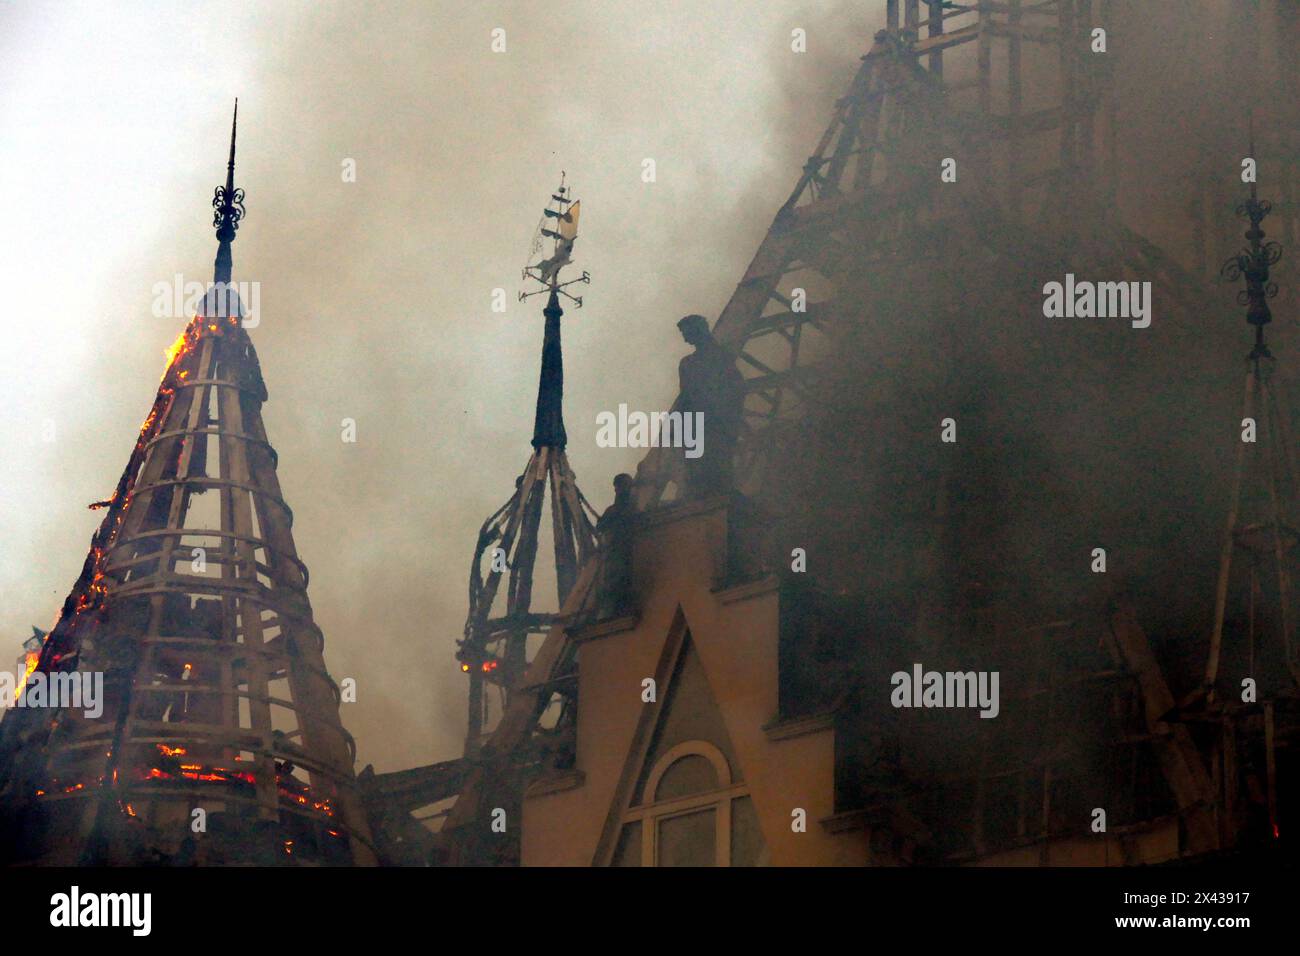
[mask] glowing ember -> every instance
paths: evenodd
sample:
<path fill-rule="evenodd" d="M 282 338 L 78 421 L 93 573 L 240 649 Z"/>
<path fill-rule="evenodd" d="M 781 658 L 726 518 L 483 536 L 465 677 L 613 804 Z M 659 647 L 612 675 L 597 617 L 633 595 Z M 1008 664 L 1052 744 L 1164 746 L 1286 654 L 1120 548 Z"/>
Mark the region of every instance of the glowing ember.
<path fill-rule="evenodd" d="M 181 779 L 200 782 L 229 783 L 256 786 L 256 777 L 253 771 L 241 771 L 190 762 L 181 764 L 178 759 L 173 763 L 164 762 L 164 767 L 154 767 L 140 770 L 141 780 L 174 780 Z M 328 816 L 332 816 L 334 811 L 327 800 L 314 800 L 305 795 L 310 789 L 299 785 L 290 778 L 278 781 L 278 791 L 281 797 L 305 807 L 311 808 Z M 162 757 L 178 758 L 188 753 L 184 747 L 171 747 L 161 744 L 155 744 Z"/>

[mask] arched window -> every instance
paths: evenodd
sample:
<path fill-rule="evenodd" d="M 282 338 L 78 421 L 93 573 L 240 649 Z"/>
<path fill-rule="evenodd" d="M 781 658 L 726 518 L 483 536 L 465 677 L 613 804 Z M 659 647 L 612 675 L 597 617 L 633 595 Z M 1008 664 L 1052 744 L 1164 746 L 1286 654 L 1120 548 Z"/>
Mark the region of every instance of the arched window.
<path fill-rule="evenodd" d="M 617 866 L 715 866 L 754 865 L 762 848 L 762 839 L 746 785 L 734 782 L 731 769 L 722 751 L 706 741 L 694 740 L 677 744 L 657 760 L 645 780 L 640 804 L 629 807 L 612 863 Z"/>

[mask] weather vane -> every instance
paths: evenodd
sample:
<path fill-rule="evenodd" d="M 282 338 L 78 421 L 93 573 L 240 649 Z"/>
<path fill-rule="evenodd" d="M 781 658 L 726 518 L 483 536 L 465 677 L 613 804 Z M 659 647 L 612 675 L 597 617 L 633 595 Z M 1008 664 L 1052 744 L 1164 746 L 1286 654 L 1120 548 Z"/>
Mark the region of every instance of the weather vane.
<path fill-rule="evenodd" d="M 540 283 L 541 288 L 519 293 L 518 300 L 523 301 L 532 296 L 549 292 L 565 296 L 580 309 L 583 298 L 567 293 L 566 288 L 574 284 L 591 282 L 589 274 L 584 270 L 580 277 L 560 282 L 560 271 L 572 262 L 572 252 L 577 233 L 580 210 L 580 201 L 573 200 L 565 183 L 565 175 L 562 170 L 561 183 L 551 197 L 551 202 L 544 210 L 530 250 L 530 257 L 541 253 L 545 238 L 553 240 L 552 255 L 524 268 L 522 278 Z M 553 220 L 555 228 L 548 228 L 548 220 Z"/>

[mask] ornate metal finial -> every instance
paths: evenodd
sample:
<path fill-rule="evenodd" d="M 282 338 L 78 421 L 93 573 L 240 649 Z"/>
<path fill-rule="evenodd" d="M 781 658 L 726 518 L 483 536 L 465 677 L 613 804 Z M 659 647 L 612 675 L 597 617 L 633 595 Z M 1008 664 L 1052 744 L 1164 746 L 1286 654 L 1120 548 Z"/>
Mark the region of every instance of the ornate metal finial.
<path fill-rule="evenodd" d="M 1260 225 L 1273 209 L 1270 201 L 1258 199 L 1256 184 L 1253 177 L 1250 186 L 1250 198 L 1236 207 L 1236 214 L 1250 223 L 1249 228 L 1244 235 L 1248 242 L 1247 247 L 1224 263 L 1220 273 L 1226 280 L 1234 282 L 1244 277 L 1247 287 L 1237 293 L 1237 303 L 1247 307 L 1247 322 L 1255 327 L 1255 343 L 1249 358 L 1255 360 L 1272 356 L 1264 340 L 1263 327 L 1271 321 L 1271 312 L 1266 300 L 1277 296 L 1277 284 L 1269 281 L 1270 267 L 1279 261 L 1282 250 L 1280 244 L 1274 241 L 1263 241 L 1266 234 Z M 1250 154 L 1254 157 L 1253 112 L 1250 123 Z"/>
<path fill-rule="evenodd" d="M 219 243 L 219 247 L 215 265 L 215 283 L 230 283 L 232 264 L 230 245 L 234 239 L 240 222 L 246 213 L 244 205 L 244 189 L 235 189 L 234 180 L 238 102 L 236 98 L 235 102 L 226 185 L 216 187 L 211 205 L 215 209 L 213 223 Z"/>

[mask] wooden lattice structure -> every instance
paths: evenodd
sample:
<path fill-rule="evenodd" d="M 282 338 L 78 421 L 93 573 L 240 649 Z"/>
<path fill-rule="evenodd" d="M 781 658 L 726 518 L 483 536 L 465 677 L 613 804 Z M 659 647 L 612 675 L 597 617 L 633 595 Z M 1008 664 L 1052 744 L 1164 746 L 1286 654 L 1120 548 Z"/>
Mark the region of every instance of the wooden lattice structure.
<path fill-rule="evenodd" d="M 713 329 L 716 338 L 736 353 L 750 390 L 739 468 L 746 492 L 760 493 L 766 476 L 765 461 L 803 409 L 808 370 L 837 346 L 856 323 L 852 286 L 866 269 L 886 270 L 905 237 L 944 231 L 989 244 L 1014 257 L 1031 250 L 1033 226 L 1071 210 L 1107 208 L 1113 196 L 1115 173 L 1111 143 L 1116 111 L 1104 57 L 1084 58 L 1090 29 L 1110 26 L 1110 0 L 951 4 L 921 0 L 889 0 L 886 29 L 879 32 L 810 158 Z M 637 476 L 638 499 L 643 508 L 660 499 L 670 484 L 680 484 L 678 458 L 658 448 L 645 457 Z M 981 194 L 938 189 L 940 159 L 959 156 L 970 180 L 1003 183 L 999 192 Z M 1126 234 L 1128 267 L 1171 274 L 1157 249 Z"/>
<path fill-rule="evenodd" d="M 1225 846 L 1232 846 L 1253 828 L 1279 839 L 1284 815 L 1280 808 L 1281 757 L 1287 758 L 1287 772 L 1294 772 L 1290 749 L 1300 732 L 1300 659 L 1296 645 L 1295 577 L 1300 570 L 1300 533 L 1296 526 L 1298 482 L 1293 433 L 1285 390 L 1279 388 L 1278 361 L 1266 341 L 1266 329 L 1273 319 L 1269 302 L 1279 291 L 1269 274 L 1282 256 L 1282 247 L 1261 228 L 1273 205 L 1259 198 L 1253 182 L 1249 197 L 1237 207 L 1238 214 L 1248 222 L 1245 247 L 1221 267 L 1224 279 L 1245 284 L 1237 295 L 1254 334 L 1247 367 L 1241 419 L 1214 598 L 1214 613 L 1202 683 L 1178 705 L 1178 719 L 1199 728 L 1212 740 L 1211 758 L 1219 791 L 1219 830 Z M 1263 789 L 1263 811 L 1252 821 L 1241 783 L 1253 768 L 1256 789 Z"/>
<path fill-rule="evenodd" d="M 565 453 L 566 436 L 561 410 L 563 374 L 560 332 L 561 308 L 553 292 L 546 308 L 542 366 L 532 454 L 510 498 L 483 523 L 470 571 L 469 609 L 464 636 L 458 656 L 471 681 L 466 753 L 476 750 L 487 719 L 485 687 L 496 684 L 506 695 L 522 678 L 527 665 L 529 635 L 545 634 L 556 620 L 556 614 L 533 612 L 533 589 L 542 513 L 549 493 L 554 566 L 558 602 L 562 604 L 572 590 L 580 565 L 595 551 L 594 511 L 579 489 Z M 502 613 L 493 613 L 502 581 L 506 582 L 506 601 Z"/>
<path fill-rule="evenodd" d="M 574 593 L 580 568 L 596 554 L 595 512 L 578 487 L 566 454 L 567 436 L 563 420 L 563 361 L 561 339 L 562 295 L 581 305 L 581 300 L 565 294 L 558 272 L 568 261 L 576 231 L 577 207 L 561 184 L 548 215 L 560 222 L 560 232 L 543 232 L 556 240 L 556 255 L 525 275 L 542 281 L 547 299 L 532 453 L 511 497 L 484 522 L 479 534 L 470 570 L 468 616 L 457 656 L 470 681 L 465 760 L 475 762 L 484 739 L 498 731 L 487 692 L 492 687 L 499 689 L 501 706 L 494 716 L 499 719 L 539 690 L 524 687 L 531 666 L 529 639 L 549 634 L 561 617 L 559 613 L 534 611 L 533 592 L 543 511 L 549 497 L 551 517 L 550 538 L 558 608 Z M 544 705 L 554 713 L 543 733 L 550 755 L 567 750 L 566 741 L 573 734 L 572 684 L 557 674 L 544 695 Z M 474 839 L 466 832 L 455 859 L 460 862 L 513 859 L 518 852 L 512 841 Z M 518 807 L 519 777 L 513 772 L 498 790 L 497 804 L 511 813 Z M 442 779 L 426 792 L 431 801 L 450 795 Z M 506 584 L 503 602 L 499 589 Z"/>
<path fill-rule="evenodd" d="M 234 186 L 234 128 L 227 177 L 214 199 L 218 246 L 214 287 L 169 354 L 161 386 L 97 532 L 83 570 L 42 648 L 37 671 L 43 675 L 103 673 L 104 713 L 92 718 L 75 709 L 17 709 L 7 714 L 0 731 L 6 854 L 10 859 L 62 864 L 219 863 L 373 863 L 374 857 L 352 770 L 356 747 L 339 718 L 340 690 L 324 668 L 323 639 L 307 597 L 308 572 L 294 548 L 291 509 L 283 498 L 261 413 L 267 393 L 231 280 L 231 244 L 243 212 L 243 190 Z"/>

